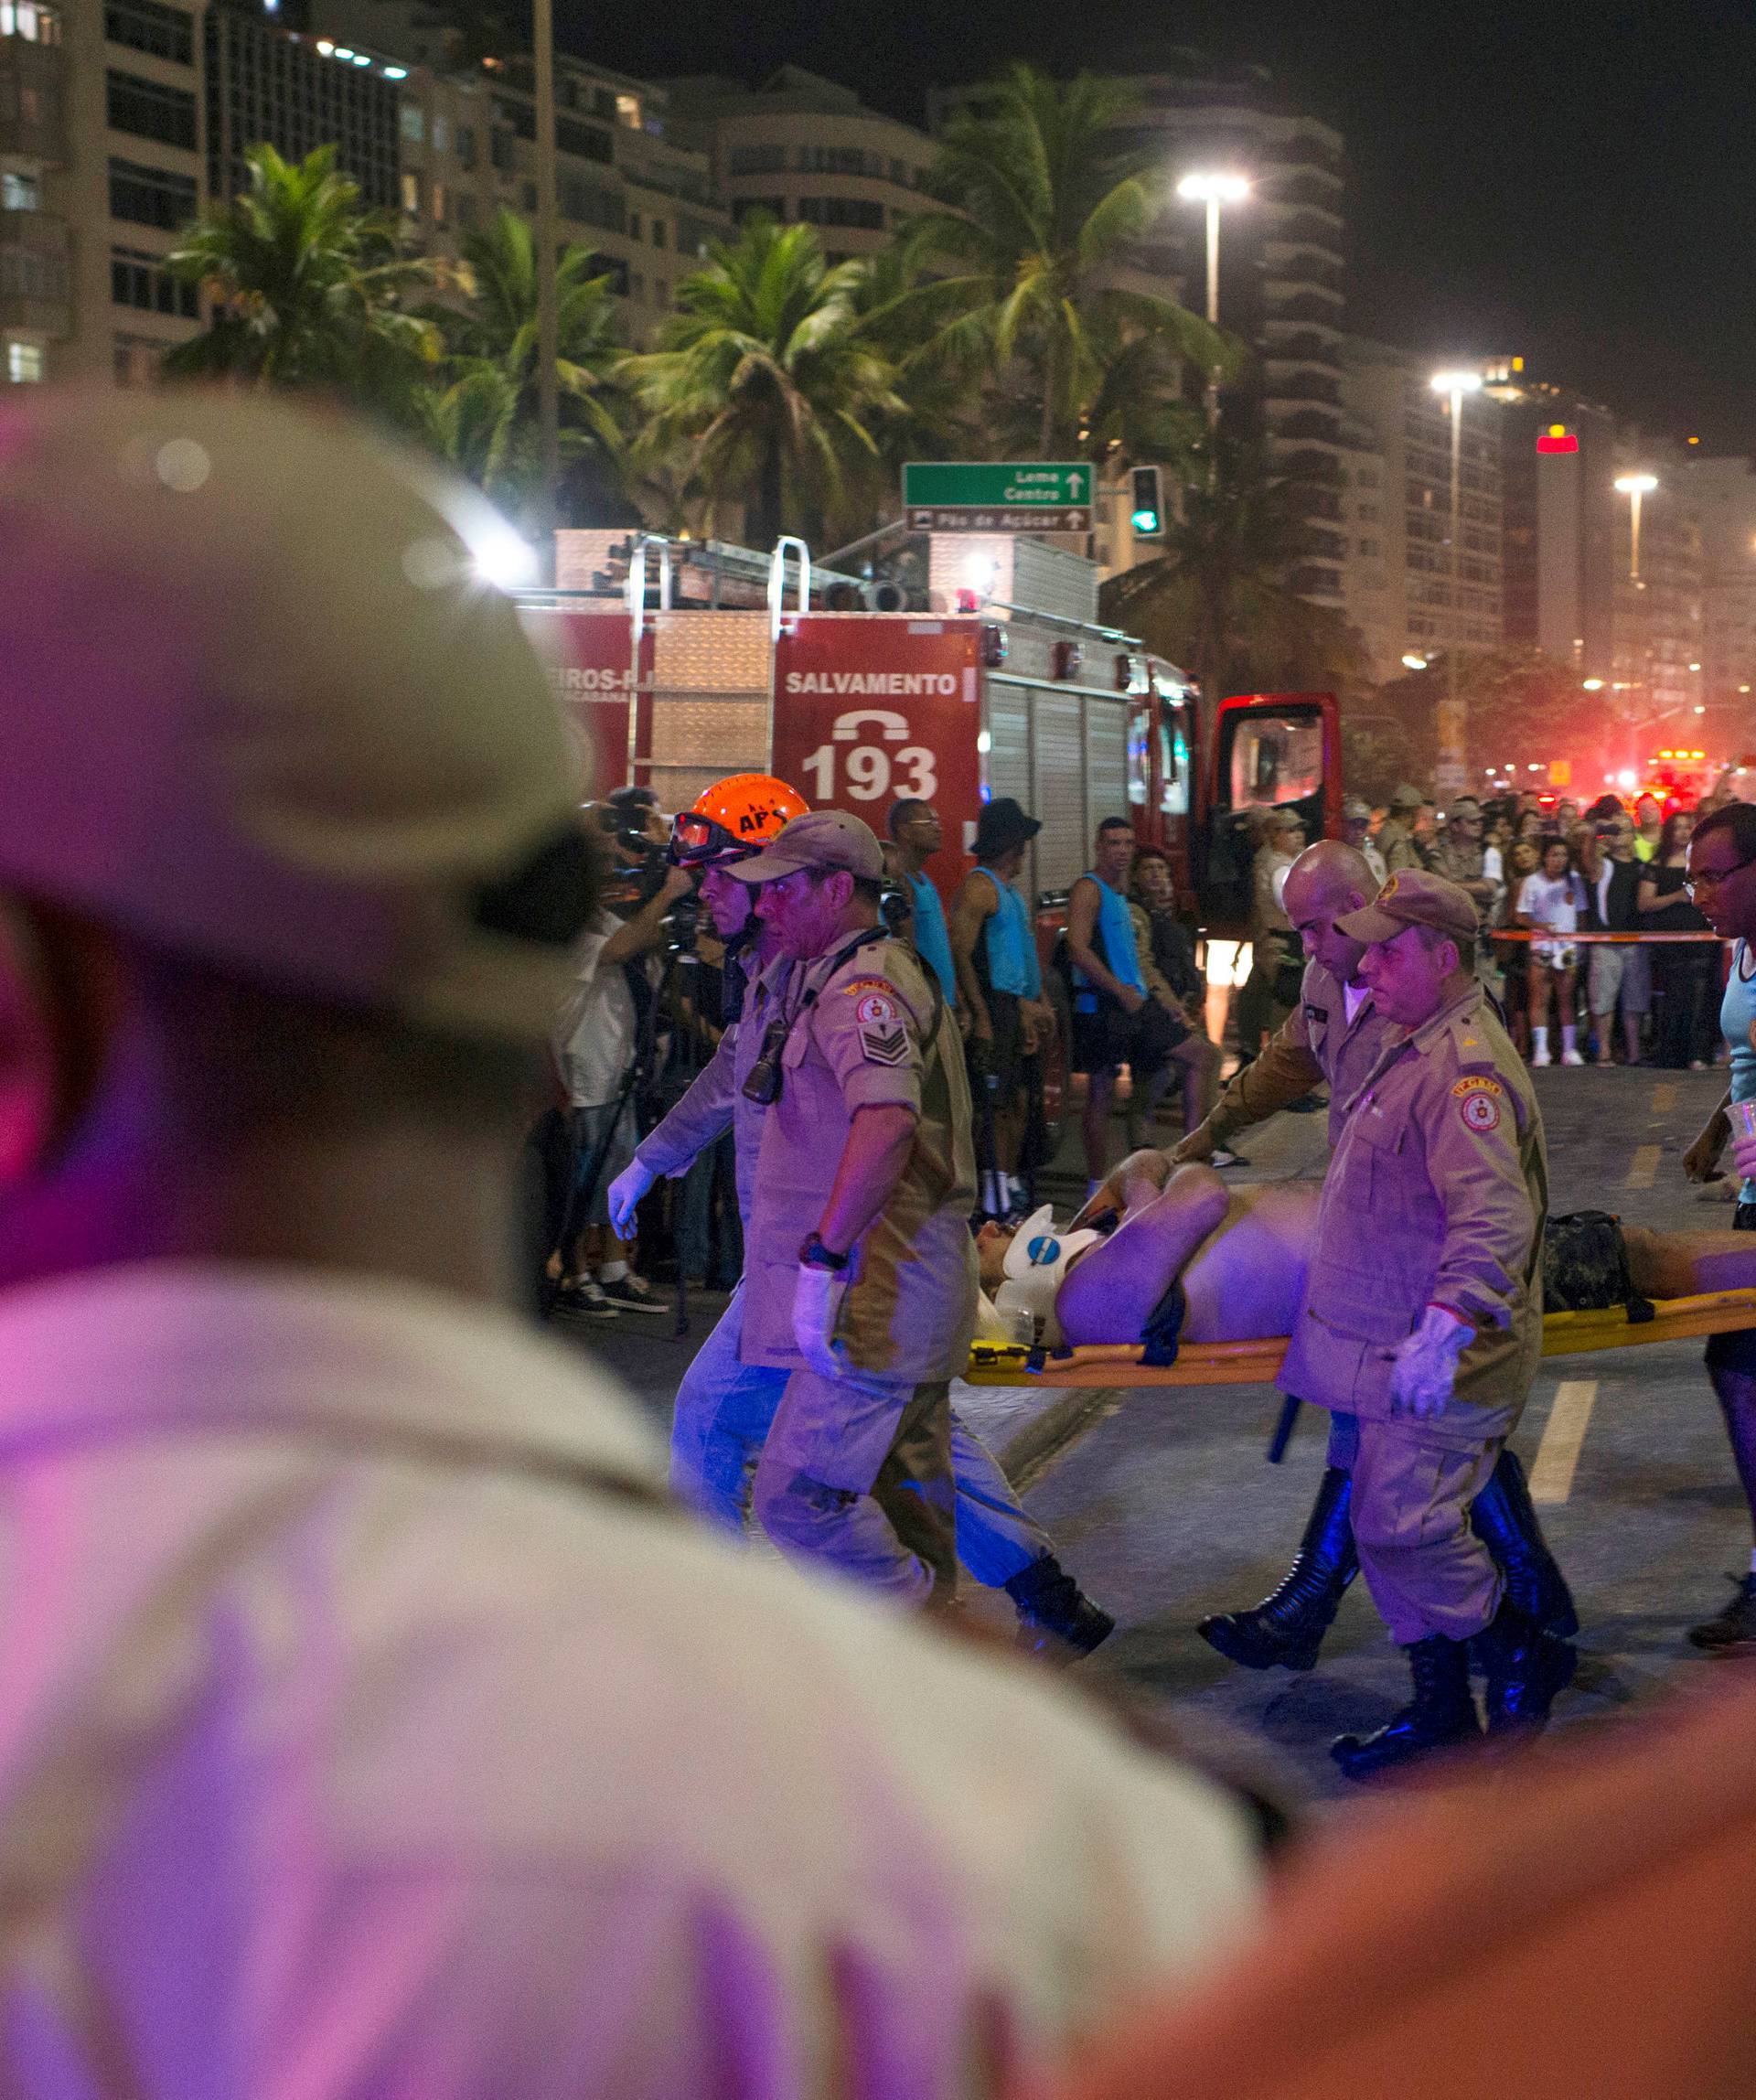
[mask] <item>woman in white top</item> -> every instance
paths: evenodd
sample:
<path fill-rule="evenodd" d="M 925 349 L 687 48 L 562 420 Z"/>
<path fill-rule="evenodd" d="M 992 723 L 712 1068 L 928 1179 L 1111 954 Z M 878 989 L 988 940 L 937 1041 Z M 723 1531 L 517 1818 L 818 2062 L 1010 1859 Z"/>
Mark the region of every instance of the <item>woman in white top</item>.
<path fill-rule="evenodd" d="M 1548 1045 L 1548 1012 L 1552 987 L 1559 1012 L 1563 1065 L 1579 1066 L 1585 1062 L 1577 1046 L 1574 999 L 1579 948 L 1565 937 L 1576 933 L 1588 899 L 1583 880 L 1572 865 L 1570 851 L 1565 840 L 1549 839 L 1544 846 L 1540 870 L 1526 877 L 1518 894 L 1515 922 L 1539 936 L 1529 943 L 1529 1003 L 1533 1066 L 1548 1066 L 1552 1062 Z"/>

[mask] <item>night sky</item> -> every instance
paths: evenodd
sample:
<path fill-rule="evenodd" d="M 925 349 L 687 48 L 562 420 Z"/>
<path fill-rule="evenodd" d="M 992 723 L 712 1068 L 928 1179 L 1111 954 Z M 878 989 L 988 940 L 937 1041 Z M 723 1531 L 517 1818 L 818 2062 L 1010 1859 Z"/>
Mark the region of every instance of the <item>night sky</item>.
<path fill-rule="evenodd" d="M 929 83 L 979 77 L 1012 55 L 1063 70 L 1143 65 L 1179 44 L 1269 66 L 1346 135 L 1350 157 L 1351 326 L 1442 359 L 1522 351 L 1533 374 L 1568 384 L 1657 432 L 1700 434 L 1703 452 L 1756 452 L 1756 391 L 1748 381 L 1756 339 L 1756 5 L 1702 0 L 1445 5 L 1416 0 L 1377 5 L 1115 0 L 894 0 L 869 5 L 662 0 L 644 7 L 557 0 L 558 35 L 579 52 L 640 76 L 716 70 L 752 80 L 788 60 L 853 85 L 873 103 L 917 123 Z"/>

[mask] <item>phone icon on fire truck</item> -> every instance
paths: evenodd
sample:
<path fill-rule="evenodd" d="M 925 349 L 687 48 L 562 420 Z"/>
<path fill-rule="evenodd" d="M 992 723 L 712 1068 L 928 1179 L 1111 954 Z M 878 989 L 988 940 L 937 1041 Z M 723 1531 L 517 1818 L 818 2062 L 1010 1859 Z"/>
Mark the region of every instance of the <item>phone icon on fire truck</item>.
<path fill-rule="evenodd" d="M 900 742 L 906 739 L 910 732 L 907 718 L 892 711 L 878 709 L 862 709 L 844 713 L 835 719 L 831 733 L 833 740 L 839 742 L 855 742 L 860 739 L 864 724 L 873 724 L 885 742 Z"/>

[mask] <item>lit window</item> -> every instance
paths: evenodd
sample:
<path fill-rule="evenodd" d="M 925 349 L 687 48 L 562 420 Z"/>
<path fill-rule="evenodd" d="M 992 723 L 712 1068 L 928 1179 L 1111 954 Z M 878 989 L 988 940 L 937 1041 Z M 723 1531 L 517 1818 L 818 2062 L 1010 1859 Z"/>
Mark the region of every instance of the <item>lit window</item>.
<path fill-rule="evenodd" d="M 402 103 L 401 113 L 401 128 L 403 138 L 414 144 L 421 144 L 424 137 L 424 115 L 422 107 L 412 100 Z"/>
<path fill-rule="evenodd" d="M 8 381 L 14 383 L 36 383 L 45 379 L 45 352 L 39 345 L 15 341 L 6 345 L 6 374 Z"/>
<path fill-rule="evenodd" d="M 0 175 L 0 209 L 6 211 L 37 210 L 40 204 L 40 188 L 37 177 L 8 171 Z"/>
<path fill-rule="evenodd" d="M 59 44 L 60 27 L 58 10 L 37 0 L 0 0 L 0 36 L 16 37 L 24 40 L 49 44 Z"/>
<path fill-rule="evenodd" d="M 402 201 L 403 212 L 411 217 L 419 218 L 421 209 L 421 188 L 419 177 L 412 172 L 404 172 L 401 179 Z"/>

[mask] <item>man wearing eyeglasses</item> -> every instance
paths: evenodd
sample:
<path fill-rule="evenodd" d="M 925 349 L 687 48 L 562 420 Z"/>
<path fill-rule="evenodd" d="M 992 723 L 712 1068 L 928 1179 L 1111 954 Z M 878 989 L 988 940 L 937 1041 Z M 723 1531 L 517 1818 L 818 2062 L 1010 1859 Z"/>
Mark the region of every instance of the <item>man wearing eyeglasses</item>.
<path fill-rule="evenodd" d="M 1756 1142 L 1750 1104 L 1756 1103 L 1756 805 L 1734 803 L 1702 820 L 1689 842 L 1687 891 L 1715 933 L 1734 943 L 1719 1021 L 1730 1051 L 1730 1086 L 1727 1097 L 1684 1160 L 1686 1170 L 1693 1179 L 1707 1180 L 1730 1141 L 1732 1171 L 1742 1180 L 1733 1229 L 1756 1232 Z M 1709 1337 L 1705 1358 L 1725 1420 L 1738 1473 L 1756 1526 L 1756 1330 Z M 1688 1629 L 1690 1642 L 1709 1653 L 1756 1652 L 1756 1556 L 1753 1551 L 1750 1572 L 1740 1579 L 1734 1596 L 1719 1614 Z"/>

